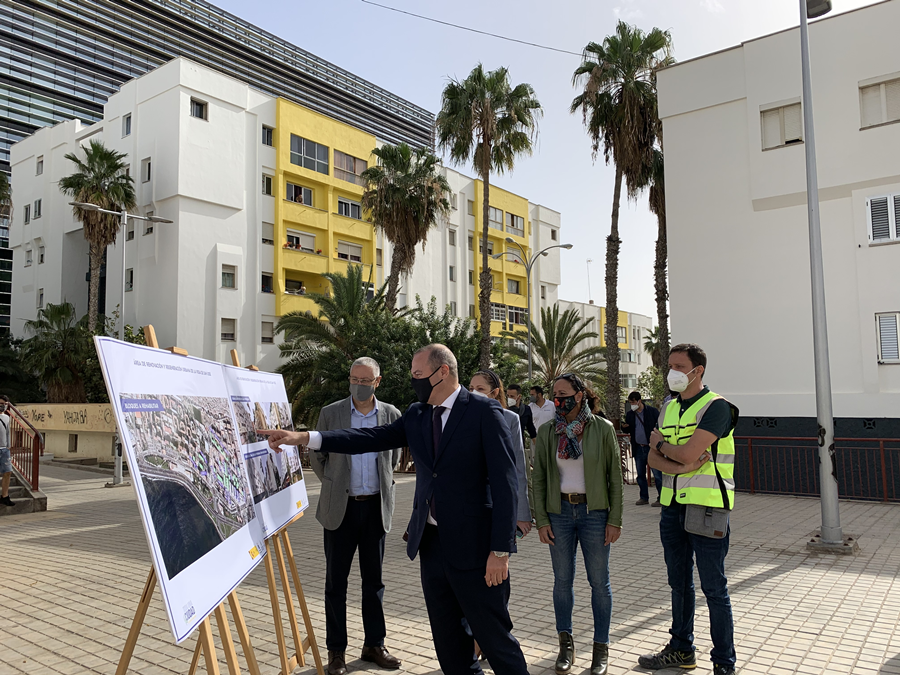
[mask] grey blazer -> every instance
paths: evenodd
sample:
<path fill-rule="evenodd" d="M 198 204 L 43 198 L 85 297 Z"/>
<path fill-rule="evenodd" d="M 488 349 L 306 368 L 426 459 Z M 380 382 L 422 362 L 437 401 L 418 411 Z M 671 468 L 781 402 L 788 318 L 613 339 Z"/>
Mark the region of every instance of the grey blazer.
<path fill-rule="evenodd" d="M 528 496 L 527 476 L 525 462 L 527 461 L 525 455 L 523 437 L 519 415 L 507 409 L 502 409 L 503 415 L 510 429 L 514 446 L 516 462 L 516 471 L 518 479 L 518 504 L 517 521 L 525 521 L 530 522 L 532 519 Z"/>
<path fill-rule="evenodd" d="M 335 530 L 340 526 L 345 516 L 348 501 L 351 475 L 351 455 L 309 452 L 311 467 L 321 481 L 321 489 L 316 514 L 317 519 L 327 530 Z M 398 448 L 378 453 L 377 462 L 379 475 L 383 525 L 385 532 L 390 532 L 395 494 L 393 472 L 400 460 L 402 449 Z M 351 428 L 351 396 L 322 408 L 316 428 L 317 432 Z M 402 415 L 397 408 L 382 401 L 378 401 L 377 426 L 392 423 Z"/>

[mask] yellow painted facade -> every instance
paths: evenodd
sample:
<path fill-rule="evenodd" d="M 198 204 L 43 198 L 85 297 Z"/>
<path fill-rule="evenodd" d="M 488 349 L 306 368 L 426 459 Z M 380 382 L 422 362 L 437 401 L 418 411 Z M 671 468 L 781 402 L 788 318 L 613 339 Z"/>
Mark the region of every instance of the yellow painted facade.
<path fill-rule="evenodd" d="M 335 153 L 339 152 L 370 164 L 377 142 L 374 136 L 283 99 L 277 99 L 274 141 L 276 152 L 276 174 L 273 187 L 275 202 L 275 271 L 273 281 L 276 298 L 276 313 L 280 316 L 293 311 L 317 311 L 311 298 L 299 294 L 298 283 L 309 293 L 326 293 L 330 283 L 321 275 L 331 272 L 346 272 L 348 264 L 362 264 L 364 276 L 377 286 L 383 282 L 381 267 L 376 264 L 376 232 L 371 222 L 339 213 L 343 209 L 355 210 L 353 204 L 358 205 L 364 191 L 356 175 L 365 167 L 344 171 L 335 160 Z M 323 146 L 310 152 L 320 161 L 311 161 L 308 143 L 306 152 L 292 152 L 292 136 Z M 289 199 L 289 194 L 301 188 L 307 190 L 301 198 Z M 327 167 L 321 160 L 327 156 Z M 311 195 L 312 204 L 306 203 Z"/>
<path fill-rule="evenodd" d="M 623 311 L 618 311 L 618 321 L 617 326 L 620 328 L 625 328 L 625 340 L 619 342 L 619 348 L 628 349 L 632 348 L 631 341 L 631 330 L 629 330 L 628 313 Z M 601 346 L 606 346 L 605 329 L 607 321 L 606 307 L 601 307 L 601 318 L 600 337 L 600 342 Z"/>
<path fill-rule="evenodd" d="M 491 185 L 489 195 L 489 206 L 499 211 L 499 229 L 494 222 L 489 228 L 489 240 L 493 245 L 493 254 L 510 251 L 516 253 L 515 260 L 509 260 L 507 255 L 497 259 L 489 259 L 489 268 L 494 276 L 493 290 L 491 296 L 491 301 L 512 308 L 521 308 L 524 314 L 527 304 L 527 282 L 524 263 L 519 262 L 521 253 L 517 247 L 504 241 L 509 236 L 524 248 L 528 258 L 533 252 L 528 244 L 531 233 L 531 223 L 529 217 L 529 203 L 527 199 Z M 482 270 L 482 257 L 478 244 L 481 240 L 484 215 L 483 205 L 484 195 L 484 185 L 482 180 L 475 180 L 475 199 L 474 210 L 476 242 L 474 260 L 474 273 L 477 287 L 477 280 Z M 523 226 L 521 236 L 508 222 L 508 214 L 521 217 Z M 491 321 L 491 334 L 498 337 L 505 328 L 502 321 Z M 518 282 L 518 293 L 510 291 L 509 281 Z M 506 326 L 511 330 L 517 328 L 526 328 L 523 324 L 516 324 L 509 322 Z M 536 315 L 532 320 L 539 321 Z M 479 316 L 476 303 L 476 315 Z"/>

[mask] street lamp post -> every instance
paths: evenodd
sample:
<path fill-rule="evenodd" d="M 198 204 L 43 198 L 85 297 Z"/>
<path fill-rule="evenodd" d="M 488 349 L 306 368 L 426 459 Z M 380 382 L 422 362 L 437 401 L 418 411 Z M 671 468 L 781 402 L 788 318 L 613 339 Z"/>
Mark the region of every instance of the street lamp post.
<path fill-rule="evenodd" d="M 589 304 L 593 304 L 591 291 L 590 278 L 590 266 L 594 260 L 591 259 L 586 259 L 587 273 L 587 283 L 589 295 Z"/>
<path fill-rule="evenodd" d="M 527 349 L 528 355 L 528 379 L 531 383 L 533 372 L 531 314 L 531 304 L 530 275 L 534 264 L 539 256 L 548 255 L 548 251 L 557 248 L 569 249 L 573 248 L 573 244 L 561 244 L 550 246 L 536 253 L 529 260 L 526 250 L 516 241 L 508 236 L 505 241 L 517 247 L 520 252 L 511 252 L 519 257 L 525 266 L 526 273 L 527 315 L 528 323 L 527 327 L 528 341 Z M 492 259 L 497 259 L 509 253 L 508 251 L 492 255 Z"/>
<path fill-rule="evenodd" d="M 139 216 L 131 214 L 124 208 L 120 211 L 114 211 L 101 208 L 94 204 L 83 202 L 70 202 L 69 204 L 85 211 L 96 212 L 120 216 L 120 229 L 122 233 L 122 264 L 121 285 L 122 299 L 120 313 L 119 340 L 124 341 L 125 311 L 125 267 L 126 263 L 125 250 L 125 244 L 127 233 L 127 225 L 129 220 L 138 220 L 159 223 L 170 223 L 174 221 L 156 216 Z M 122 437 L 117 433 L 114 475 L 112 483 L 107 483 L 108 488 L 127 484 L 123 479 Z"/>
<path fill-rule="evenodd" d="M 832 10 L 831 0 L 800 0 L 800 27 L 802 82 L 802 106 L 804 121 L 804 139 L 806 166 L 811 282 L 814 360 L 819 453 L 821 516 L 820 541 L 810 540 L 811 545 L 833 550 L 852 550 L 856 548 L 855 541 L 850 546 L 845 544 L 840 522 L 838 484 L 834 466 L 834 424 L 824 284 L 824 275 L 818 191 L 816 154 L 810 69 L 808 18 L 818 18 Z"/>

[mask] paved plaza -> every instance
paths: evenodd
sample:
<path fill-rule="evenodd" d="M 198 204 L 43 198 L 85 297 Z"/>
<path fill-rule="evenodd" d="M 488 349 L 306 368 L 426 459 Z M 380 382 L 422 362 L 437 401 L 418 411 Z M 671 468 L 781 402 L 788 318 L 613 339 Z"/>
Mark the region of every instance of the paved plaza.
<path fill-rule="evenodd" d="M 860 555 L 835 557 L 807 553 L 804 542 L 820 521 L 818 500 L 740 494 L 732 521 L 731 551 L 726 562 L 734 608 L 739 672 L 784 675 L 791 673 L 900 674 L 900 589 L 896 580 L 900 557 L 900 505 L 841 503 L 843 529 L 860 537 Z M 113 674 L 149 569 L 149 555 L 132 488 L 104 489 L 107 475 L 44 465 L 41 478 L 50 509 L 45 513 L 0 518 L 0 590 L 0 674 Z M 627 486 L 623 538 L 612 548 L 611 569 L 614 598 L 610 674 L 645 672 L 635 666 L 638 655 L 661 648 L 667 639 L 669 594 L 657 529 L 658 509 L 634 506 L 638 488 Z M 387 647 L 404 662 L 403 673 L 438 673 L 418 577 L 418 563 L 407 560 L 401 536 L 412 502 L 414 476 L 398 475 L 396 529 L 388 535 L 385 564 Z M 526 538 L 511 563 L 512 587 L 511 614 L 532 675 L 552 674 L 556 655 L 550 557 L 535 533 Z M 289 531 L 324 656 L 324 558 L 321 528 L 313 516 L 320 486 L 311 472 L 306 475 L 312 506 Z M 150 674 L 187 673 L 196 638 L 174 645 L 158 588 L 129 672 Z M 263 565 L 238 590 L 263 675 L 277 674 L 279 667 Z M 576 674 L 589 666 L 592 629 L 588 584 L 580 564 L 576 584 Z M 351 672 L 371 669 L 357 659 L 362 642 L 358 572 L 351 574 L 348 614 L 351 646 L 347 653 Z M 710 673 L 707 614 L 701 595 L 696 628 L 699 654 L 697 673 Z M 314 673 L 309 665 L 295 672 Z"/>

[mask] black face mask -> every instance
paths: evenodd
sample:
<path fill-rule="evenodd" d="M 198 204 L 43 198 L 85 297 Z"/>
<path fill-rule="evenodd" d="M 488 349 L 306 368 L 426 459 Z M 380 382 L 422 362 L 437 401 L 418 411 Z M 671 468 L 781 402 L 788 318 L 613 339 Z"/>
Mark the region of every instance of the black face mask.
<path fill-rule="evenodd" d="M 575 394 L 571 396 L 563 397 L 556 397 L 554 400 L 556 410 L 560 415 L 566 416 L 574 410 L 578 404 Z"/>
<path fill-rule="evenodd" d="M 423 378 L 411 378 L 411 385 L 415 392 L 420 403 L 427 404 L 435 386 L 430 381 L 431 377 L 440 370 L 440 366 L 428 376 Z"/>

